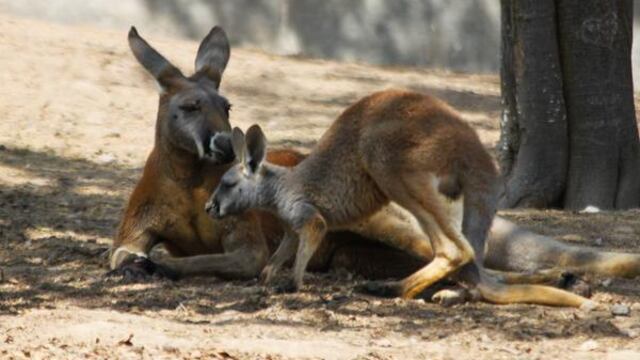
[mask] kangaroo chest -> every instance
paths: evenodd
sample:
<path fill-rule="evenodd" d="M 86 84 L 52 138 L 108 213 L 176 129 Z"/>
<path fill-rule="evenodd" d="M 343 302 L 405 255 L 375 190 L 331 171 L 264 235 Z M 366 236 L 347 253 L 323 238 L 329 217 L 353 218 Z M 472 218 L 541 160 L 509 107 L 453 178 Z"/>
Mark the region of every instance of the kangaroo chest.
<path fill-rule="evenodd" d="M 167 212 L 172 213 L 171 220 L 165 225 L 162 237 L 165 242 L 169 243 L 169 247 L 177 250 L 183 255 L 193 255 L 205 253 L 219 253 L 223 251 L 222 242 L 224 237 L 228 232 L 228 226 L 225 226 L 226 221 L 222 220 L 216 220 L 208 216 L 204 210 L 204 205 L 208 196 L 208 192 L 203 189 L 196 189 L 189 193 L 176 194 L 167 204 Z"/>

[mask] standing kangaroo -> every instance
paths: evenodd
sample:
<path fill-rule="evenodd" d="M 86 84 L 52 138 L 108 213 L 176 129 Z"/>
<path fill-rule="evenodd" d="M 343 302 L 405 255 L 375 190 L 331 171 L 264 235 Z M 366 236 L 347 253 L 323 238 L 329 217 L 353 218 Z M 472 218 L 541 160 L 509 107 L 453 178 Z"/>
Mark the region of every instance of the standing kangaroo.
<path fill-rule="evenodd" d="M 424 267 L 401 281 L 368 284 L 367 290 L 375 294 L 411 298 L 438 281 L 455 274 L 457 279 L 475 287 L 484 299 L 496 303 L 526 302 L 553 305 L 580 306 L 588 299 L 565 291 L 541 285 L 502 285 L 482 269 L 484 243 L 495 213 L 497 173 L 492 161 L 473 129 L 461 119 L 456 112 L 443 102 L 427 95 L 398 91 L 384 91 L 368 96 L 346 109 L 326 132 L 310 155 L 293 169 L 281 167 L 264 161 L 266 152 L 266 139 L 259 126 L 255 125 L 248 129 L 246 136 L 236 127 L 233 131 L 232 147 L 242 161 L 224 173 L 220 183 L 206 205 L 206 212 L 217 218 L 240 214 L 250 209 L 259 208 L 275 212 L 288 226 L 285 237 L 262 273 L 263 281 L 270 283 L 281 266 L 296 254 L 290 288 L 295 291 L 302 285 L 304 272 L 311 257 L 329 230 L 349 229 L 355 227 L 392 201 L 409 211 L 419 224 L 424 236 L 410 240 L 417 243 L 431 241 L 431 247 L 413 244 L 405 248 L 433 250 L 433 259 Z"/>

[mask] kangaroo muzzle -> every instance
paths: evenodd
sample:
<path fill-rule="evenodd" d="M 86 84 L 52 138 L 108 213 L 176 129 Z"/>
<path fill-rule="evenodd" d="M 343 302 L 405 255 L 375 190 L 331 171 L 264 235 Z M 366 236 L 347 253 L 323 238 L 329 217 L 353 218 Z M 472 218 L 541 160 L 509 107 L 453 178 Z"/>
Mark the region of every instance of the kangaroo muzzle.
<path fill-rule="evenodd" d="M 221 164 L 226 164 L 230 163 L 235 160 L 235 156 L 232 145 L 232 138 L 231 133 L 227 132 L 216 132 L 210 139 L 208 146 L 207 153 L 216 163 Z"/>
<path fill-rule="evenodd" d="M 218 219 L 223 218 L 225 214 L 222 212 L 219 201 L 214 197 L 212 199 L 208 201 L 205 205 L 205 209 L 206 213 L 210 216 Z"/>

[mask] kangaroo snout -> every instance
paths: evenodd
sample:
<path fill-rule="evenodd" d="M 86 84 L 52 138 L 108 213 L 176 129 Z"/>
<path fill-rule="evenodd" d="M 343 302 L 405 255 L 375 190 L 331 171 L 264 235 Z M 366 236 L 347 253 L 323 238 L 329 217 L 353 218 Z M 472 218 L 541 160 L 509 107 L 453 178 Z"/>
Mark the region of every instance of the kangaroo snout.
<path fill-rule="evenodd" d="M 218 164 L 225 164 L 230 163 L 235 160 L 235 156 L 232 145 L 232 138 L 231 133 L 227 132 L 216 132 L 210 138 L 207 150 L 207 154 Z"/>
<path fill-rule="evenodd" d="M 221 219 L 220 218 L 224 217 L 224 215 L 221 210 L 220 207 L 219 201 L 213 196 L 210 200 L 209 199 L 205 205 L 205 209 L 206 213 L 215 218 Z"/>

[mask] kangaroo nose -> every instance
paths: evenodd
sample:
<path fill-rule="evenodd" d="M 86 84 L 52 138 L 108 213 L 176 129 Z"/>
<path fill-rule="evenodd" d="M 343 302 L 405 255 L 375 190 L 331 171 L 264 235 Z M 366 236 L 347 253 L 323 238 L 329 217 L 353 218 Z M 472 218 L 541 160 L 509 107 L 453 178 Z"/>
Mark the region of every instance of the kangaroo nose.
<path fill-rule="evenodd" d="M 208 214 L 212 215 L 217 216 L 219 212 L 219 204 L 217 200 L 213 199 L 212 199 L 205 204 L 205 210 Z"/>

